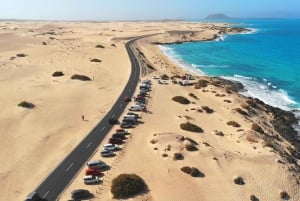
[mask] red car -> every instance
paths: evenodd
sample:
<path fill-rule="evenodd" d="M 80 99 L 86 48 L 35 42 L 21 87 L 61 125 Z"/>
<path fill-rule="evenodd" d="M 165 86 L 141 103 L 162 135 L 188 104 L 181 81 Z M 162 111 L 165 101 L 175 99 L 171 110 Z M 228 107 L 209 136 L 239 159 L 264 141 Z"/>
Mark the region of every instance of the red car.
<path fill-rule="evenodd" d="M 110 144 L 115 144 L 119 145 L 123 143 L 123 140 L 119 138 L 110 138 L 109 141 Z"/>
<path fill-rule="evenodd" d="M 131 100 L 132 99 L 128 96 L 125 96 L 124 99 L 125 102 L 130 102 Z"/>
<path fill-rule="evenodd" d="M 102 174 L 101 170 L 97 169 L 90 168 L 86 169 L 85 175 L 86 174 L 87 175 L 98 176 Z"/>

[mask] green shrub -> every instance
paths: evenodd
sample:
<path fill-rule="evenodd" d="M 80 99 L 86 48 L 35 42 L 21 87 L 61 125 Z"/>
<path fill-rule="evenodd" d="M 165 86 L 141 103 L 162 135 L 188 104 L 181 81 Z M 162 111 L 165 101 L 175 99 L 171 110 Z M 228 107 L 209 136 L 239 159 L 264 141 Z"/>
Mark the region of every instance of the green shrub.
<path fill-rule="evenodd" d="M 203 129 L 200 127 L 191 123 L 187 122 L 188 123 L 184 123 L 180 124 L 180 128 L 183 130 L 188 131 L 200 133 L 203 133 Z"/>
<path fill-rule="evenodd" d="M 18 106 L 21 107 L 29 109 L 32 109 L 36 106 L 34 104 L 26 101 L 23 101 L 19 103 Z"/>
<path fill-rule="evenodd" d="M 73 75 L 72 75 L 71 79 L 75 80 L 73 79 L 77 80 L 86 81 L 91 81 L 91 80 L 88 76 L 75 74 Z"/>
<path fill-rule="evenodd" d="M 183 104 L 190 104 L 190 101 L 186 98 L 182 96 L 176 96 L 172 98 L 173 101 Z"/>
<path fill-rule="evenodd" d="M 139 194 L 143 193 L 147 191 L 147 186 L 143 179 L 137 175 L 135 174 L 121 174 L 112 180 L 111 193 L 112 193 L 114 198 L 119 199 L 127 199 L 135 196 Z"/>
<path fill-rule="evenodd" d="M 53 77 L 57 77 L 64 76 L 64 73 L 61 71 L 55 71 L 52 75 Z"/>

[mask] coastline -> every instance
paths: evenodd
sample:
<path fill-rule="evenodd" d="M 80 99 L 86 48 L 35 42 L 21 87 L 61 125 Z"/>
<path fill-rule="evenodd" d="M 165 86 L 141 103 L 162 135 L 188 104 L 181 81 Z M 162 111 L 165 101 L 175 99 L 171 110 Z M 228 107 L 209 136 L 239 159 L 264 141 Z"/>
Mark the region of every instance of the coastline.
<path fill-rule="evenodd" d="M 300 180 L 296 156 L 300 152 L 294 147 L 299 143 L 277 132 L 272 122 L 277 121 L 278 128 L 289 134 L 290 128 L 288 124 L 293 118 L 280 110 L 275 110 L 258 100 L 244 97 L 236 92 L 238 87 L 227 81 L 193 74 L 195 86 L 180 86 L 169 81 L 167 85 L 158 84 L 153 75 L 159 77 L 165 74 L 170 77 L 186 75 L 186 71 L 168 59 L 154 43 L 158 42 L 187 41 L 213 38 L 219 30 L 207 29 L 212 25 L 186 22 L 152 22 L 142 23 L 114 22 L 104 24 L 81 23 L 76 25 L 67 23 L 48 25 L 41 30 L 34 30 L 43 33 L 53 31 L 58 34 L 53 42 L 50 38 L 48 42 L 60 50 L 66 48 L 65 53 L 72 54 L 71 47 L 77 54 L 66 60 L 82 61 L 73 68 L 63 68 L 69 77 L 75 70 L 96 78 L 96 87 L 87 95 L 91 83 L 73 82 L 67 77 L 55 82 L 47 76 L 58 67 L 47 69 L 46 75 L 43 70 L 32 77 L 40 77 L 31 94 L 42 93 L 42 97 L 36 98 L 32 96 L 33 101 L 38 101 L 38 108 L 31 111 L 21 110 L 14 105 L 20 96 L 14 96 L 13 102 L 7 98 L 8 106 L 4 113 L 0 113 L 0 117 L 7 119 L 5 133 L 16 135 L 10 126 L 17 122 L 12 117 L 24 118 L 33 116 L 41 121 L 48 115 L 55 124 L 65 125 L 67 116 L 56 116 L 54 112 L 65 111 L 74 116 L 67 125 L 71 128 L 62 128 L 54 131 L 47 126 L 48 120 L 42 124 L 43 130 L 30 132 L 31 119 L 26 119 L 26 136 L 34 138 L 36 133 L 40 133 L 42 139 L 48 139 L 48 143 L 31 141 L 29 137 L 25 142 L 18 133 L 20 143 L 29 143 L 39 151 L 40 155 L 26 155 L 26 162 L 23 166 L 37 172 L 32 179 L 29 174 L 20 175 L 17 171 L 3 169 L 1 173 L 2 182 L 8 182 L 9 189 L 2 189 L 8 192 L 3 197 L 8 200 L 17 197 L 21 199 L 36 185 L 59 160 L 63 158 L 101 117 L 114 101 L 126 78 L 130 65 L 124 47 L 129 38 L 165 31 L 165 33 L 141 39 L 135 44 L 135 49 L 141 64 L 145 67 L 145 75 L 142 79 L 152 79 L 153 85 L 147 105 L 148 113 L 140 113 L 142 123 L 133 129 L 129 129 L 130 135 L 115 157 L 105 158 L 99 157 L 99 152 L 117 127 L 110 131 L 91 159 L 103 160 L 112 167 L 104 173 L 102 185 L 84 185 L 82 179 L 85 174 L 85 165 L 60 197 L 61 201 L 70 200 L 70 191 L 80 188 L 89 189 L 94 195 L 93 200 L 113 200 L 110 190 L 112 179 L 120 173 L 135 173 L 143 177 L 151 190 L 147 193 L 128 200 L 134 201 L 149 200 L 158 201 L 207 200 L 211 201 L 223 199 L 227 201 L 246 200 L 253 194 L 261 200 L 278 200 L 281 192 L 287 192 L 293 201 L 300 200 L 298 187 Z M 61 101 L 61 108 L 46 113 L 47 105 L 55 105 L 56 101 L 46 102 L 50 97 L 44 92 L 50 84 L 62 89 L 60 92 L 71 101 L 67 102 L 69 109 Z M 179 171 L 184 166 L 198 167 L 205 177 L 193 178 Z M 179 125 L 187 121 L 199 125 L 204 131 L 198 134 L 182 130 Z M 7 64 L 0 69 L 6 74 L 14 63 L 5 60 L 15 52 L 9 52 L 1 55 L 1 62 Z M 15 71 L 24 76 L 22 68 L 27 67 L 28 57 L 16 62 Z M 191 152 L 186 149 L 187 140 L 180 141 L 177 139 L 190 139 L 197 141 L 197 151 Z M 178 95 L 186 97 L 193 103 L 183 105 L 173 102 L 172 98 Z M 238 176 L 242 177 L 246 183 L 243 187 L 234 184 L 233 179 Z M 176 153 L 183 153 L 184 160 L 175 161 L 172 155 Z M 26 181 L 26 186 L 15 185 L 16 176 Z M 95 57 L 104 60 L 99 64 L 89 63 L 90 59 Z M 54 66 L 75 66 L 72 62 L 61 63 L 62 59 Z M 32 166 L 32 161 L 42 157 L 41 166 Z M 90 50 L 99 44 L 104 44 L 105 49 L 95 49 L 92 56 Z M 37 48 L 46 48 L 39 44 L 50 36 L 46 34 L 38 43 Z M 231 121 L 239 122 L 240 128 L 227 125 Z M 43 59 L 49 59 L 49 55 L 43 55 L 38 62 L 42 63 Z M 87 114 L 87 122 L 81 120 L 82 113 Z M 213 108 L 213 113 L 204 112 L 206 107 Z M 19 153 L 20 149 L 15 145 L 12 153 Z M 190 30 L 195 31 L 193 37 L 189 38 Z M 79 109 L 78 100 L 85 105 Z M 72 87 L 72 96 L 66 93 Z M 86 48 L 78 47 L 88 42 Z M 119 87 L 112 92 L 112 85 Z M 186 30 L 183 34 L 179 32 L 173 30 Z M 56 96 L 58 92 L 53 89 L 52 94 Z M 61 28 L 69 34 L 60 33 Z M 101 105 L 100 112 L 97 103 L 105 103 Z M 65 41 L 72 41 L 72 43 L 64 45 Z M 207 83 L 207 87 L 199 84 L 203 82 Z M 254 123 L 259 126 L 253 130 Z M 30 48 L 35 48 L 34 44 L 30 44 Z M 3 155 L 0 160 L 7 160 Z M 12 107 L 14 112 L 9 116 Z M 23 84 L 29 84 L 26 79 Z M 52 148 L 55 142 L 57 148 Z M 36 168 L 42 166 L 42 171 Z M 194 94 L 198 99 L 189 95 Z"/>

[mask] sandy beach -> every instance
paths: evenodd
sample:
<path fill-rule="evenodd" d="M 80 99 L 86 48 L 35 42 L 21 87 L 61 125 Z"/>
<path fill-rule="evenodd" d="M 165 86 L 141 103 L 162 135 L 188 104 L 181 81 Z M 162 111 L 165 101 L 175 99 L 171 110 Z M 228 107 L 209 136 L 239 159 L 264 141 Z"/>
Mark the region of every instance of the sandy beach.
<path fill-rule="evenodd" d="M 0 191 L 0 200 L 21 200 L 41 182 L 88 133 L 101 119 L 111 107 L 120 94 L 130 75 L 130 63 L 124 44 L 134 37 L 152 35 L 137 41 L 134 47 L 141 63 L 146 69 L 141 79 L 150 79 L 152 83 L 152 90 L 148 99 L 147 112 L 140 114 L 142 123 L 130 131 L 128 138 L 120 151 L 113 158 L 102 158 L 99 152 L 117 127 L 110 131 L 91 159 L 102 160 L 112 167 L 109 171 L 104 172 L 103 183 L 98 185 L 85 185 L 82 180 L 86 168 L 85 164 L 58 200 L 68 201 L 72 190 L 82 188 L 87 189 L 94 194 L 93 200 L 114 200 L 110 192 L 111 180 L 121 173 L 134 173 L 143 178 L 148 186 L 149 192 L 128 200 L 145 201 L 177 201 L 192 200 L 215 201 L 219 200 L 230 201 L 250 200 L 250 195 L 260 201 L 285 200 L 280 196 L 284 191 L 291 201 L 300 201 L 299 142 L 295 139 L 281 134 L 276 124 L 288 122 L 289 116 L 272 109 L 258 101 L 241 96 L 226 82 L 194 74 L 191 87 L 172 83 L 171 79 L 167 80 L 167 84 L 160 84 L 153 77 L 159 77 L 164 74 L 182 81 L 179 77 L 185 75 L 186 71 L 170 61 L 162 52 L 157 44 L 179 43 L 191 41 L 213 40 L 221 33 L 235 33 L 244 30 L 232 30 L 225 24 L 210 24 L 179 21 L 144 22 L 9 22 L 0 22 L 0 80 L 1 97 L 0 125 L 1 145 L 0 183 L 3 187 Z M 182 130 L 179 125 L 188 121 L 202 128 L 203 132 L 197 133 Z M 180 171 L 183 166 L 196 167 L 202 174 L 198 177 L 193 177 Z M 25 109 L 17 106 L 22 101 L 28 101 L 35 105 L 35 109 Z M 181 96 L 190 100 L 189 104 L 184 105 L 171 100 L 176 96 Z M 71 80 L 73 74 L 87 75 L 92 81 Z M 59 78 L 51 76 L 54 71 L 62 71 L 65 75 Z M 188 151 L 185 146 L 192 143 L 191 138 L 197 151 Z M 182 153 L 183 160 L 173 160 L 174 153 Z M 243 179 L 244 185 L 236 185 L 233 180 L 238 177 Z M 280 122 L 273 120 L 279 115 L 285 118 Z M 91 62 L 92 59 L 102 60 L 99 62 Z M 204 79 L 207 86 L 200 85 Z M 234 127 L 229 122 L 239 124 Z"/>

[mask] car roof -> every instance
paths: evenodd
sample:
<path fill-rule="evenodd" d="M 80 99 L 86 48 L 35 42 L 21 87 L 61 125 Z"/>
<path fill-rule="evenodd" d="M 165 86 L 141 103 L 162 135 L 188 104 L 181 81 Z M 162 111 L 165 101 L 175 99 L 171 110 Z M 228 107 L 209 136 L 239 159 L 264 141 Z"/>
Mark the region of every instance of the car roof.
<path fill-rule="evenodd" d="M 83 179 L 91 179 L 96 177 L 92 175 L 88 175 L 83 177 L 85 178 Z"/>
<path fill-rule="evenodd" d="M 72 191 L 71 194 L 75 194 L 85 192 L 83 193 L 90 192 L 88 190 L 84 189 L 76 189 Z"/>

